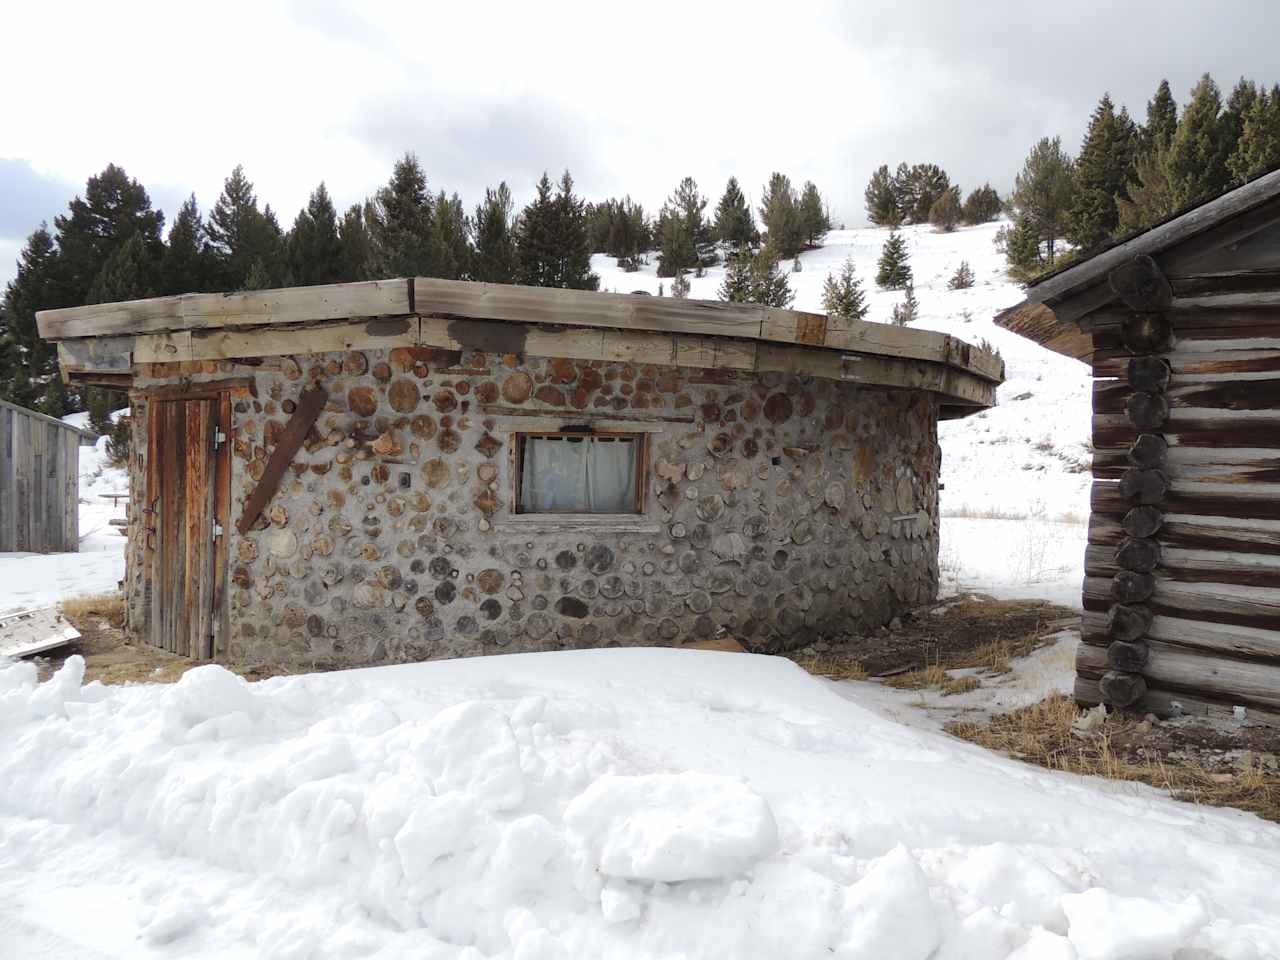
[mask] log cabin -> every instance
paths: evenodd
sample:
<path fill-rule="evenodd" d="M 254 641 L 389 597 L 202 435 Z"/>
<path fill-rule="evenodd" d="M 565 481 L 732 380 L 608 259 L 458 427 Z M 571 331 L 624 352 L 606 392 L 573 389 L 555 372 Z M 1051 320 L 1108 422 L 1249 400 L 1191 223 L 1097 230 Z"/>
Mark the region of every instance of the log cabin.
<path fill-rule="evenodd" d="M 629 644 L 672 644 L 729 630 L 751 649 L 780 650 L 813 636 L 882 625 L 902 610 L 934 599 L 938 584 L 938 422 L 991 407 L 1004 370 L 1000 358 L 944 334 L 755 305 L 411 278 L 231 294 L 196 294 L 41 312 L 39 333 L 56 344 L 64 377 L 129 391 L 132 411 L 131 497 L 126 582 L 128 629 L 145 642 L 193 658 L 314 668 L 502 652 Z"/>
<path fill-rule="evenodd" d="M 1083 591 L 1084 622 L 1074 687 L 1077 701 L 1168 714 L 1233 715 L 1280 723 L 1280 170 L 1187 211 L 1033 283 L 1025 301 L 998 316 L 997 324 L 1090 365 L 1093 379 L 1093 483 Z"/>

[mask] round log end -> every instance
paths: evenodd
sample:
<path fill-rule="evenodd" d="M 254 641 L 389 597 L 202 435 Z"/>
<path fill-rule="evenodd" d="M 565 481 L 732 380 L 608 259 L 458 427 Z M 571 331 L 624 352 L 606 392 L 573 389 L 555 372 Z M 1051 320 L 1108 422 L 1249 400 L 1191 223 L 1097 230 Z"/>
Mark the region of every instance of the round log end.
<path fill-rule="evenodd" d="M 1142 603 L 1147 600 L 1153 595 L 1155 587 L 1155 578 L 1149 573 L 1142 573 L 1130 571 L 1122 571 L 1113 577 L 1111 588 L 1111 592 L 1113 599 L 1122 604 Z"/>
<path fill-rule="evenodd" d="M 1142 505 L 1149 505 L 1159 503 L 1168 491 L 1168 479 L 1161 470 L 1142 470 L 1134 468 L 1126 471 L 1120 480 L 1120 492 L 1124 498 Z"/>
<path fill-rule="evenodd" d="M 1118 604 L 1111 607 L 1108 613 L 1108 632 L 1113 639 L 1123 641 L 1133 641 L 1145 636 L 1151 627 L 1152 617 L 1150 610 L 1142 606 Z"/>
<path fill-rule="evenodd" d="M 1130 386 L 1139 391 L 1154 393 L 1163 393 L 1167 388 L 1170 377 L 1170 366 L 1163 358 L 1152 356 L 1132 357 L 1128 363 L 1127 376 Z"/>
<path fill-rule="evenodd" d="M 1139 391 L 1132 394 L 1127 401 L 1126 410 L 1130 422 L 1141 431 L 1154 431 L 1162 427 L 1168 419 L 1168 402 L 1163 394 Z"/>
<path fill-rule="evenodd" d="M 1158 434 L 1145 433 L 1138 436 L 1128 451 L 1128 458 L 1133 465 L 1141 469 L 1161 469 L 1166 465 L 1168 446 L 1166 440 Z"/>
<path fill-rule="evenodd" d="M 1146 682 L 1140 674 L 1110 670 L 1103 674 L 1099 684 L 1102 698 L 1107 705 L 1123 709 L 1133 706 L 1145 695 L 1147 688 Z"/>
<path fill-rule="evenodd" d="M 1138 313 L 1126 318 L 1122 325 L 1122 341 L 1130 353 L 1137 355 L 1151 354 L 1165 352 L 1171 344 L 1171 325 L 1166 317 L 1159 313 Z"/>
<path fill-rule="evenodd" d="M 1129 673 L 1140 673 L 1146 665 L 1149 655 L 1149 646 L 1144 642 L 1134 642 L 1116 641 L 1108 646 L 1108 664 L 1112 670 Z"/>
<path fill-rule="evenodd" d="M 1160 546 L 1156 541 L 1149 539 L 1127 539 L 1120 544 L 1115 554 L 1115 562 L 1121 569 L 1143 573 L 1149 573 L 1157 567 L 1161 558 Z"/>
<path fill-rule="evenodd" d="M 1163 519 L 1163 514 L 1157 507 L 1149 505 L 1142 505 L 1131 508 L 1125 515 L 1122 521 L 1122 526 L 1126 534 L 1132 538 L 1146 538 L 1154 536 L 1162 527 Z"/>

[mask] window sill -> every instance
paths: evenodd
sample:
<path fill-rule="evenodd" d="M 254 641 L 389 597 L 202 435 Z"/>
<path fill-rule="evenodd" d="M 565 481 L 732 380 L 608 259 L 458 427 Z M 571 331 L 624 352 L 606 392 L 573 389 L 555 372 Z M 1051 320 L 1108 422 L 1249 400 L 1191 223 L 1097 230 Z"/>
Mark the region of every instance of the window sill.
<path fill-rule="evenodd" d="M 585 532 L 608 533 L 659 534 L 662 529 L 661 525 L 642 515 L 616 514 L 516 514 L 494 521 L 494 527 L 497 532 L 513 533 L 525 531 L 530 532 Z"/>

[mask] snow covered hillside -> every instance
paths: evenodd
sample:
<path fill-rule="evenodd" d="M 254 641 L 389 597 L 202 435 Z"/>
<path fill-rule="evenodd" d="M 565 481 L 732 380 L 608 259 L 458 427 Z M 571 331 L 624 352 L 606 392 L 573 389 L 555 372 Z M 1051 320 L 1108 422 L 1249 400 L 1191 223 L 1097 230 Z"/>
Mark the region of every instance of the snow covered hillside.
<path fill-rule="evenodd" d="M 974 343 L 984 339 L 998 348 L 1007 366 L 1007 380 L 999 392 L 999 406 L 983 415 L 941 425 L 945 490 L 942 499 L 943 515 L 1048 516 L 1072 515 L 1077 519 L 1087 514 L 1088 494 L 1090 394 L 1088 368 L 994 326 L 993 315 L 1024 298 L 1021 289 L 1004 275 L 1004 258 L 993 243 L 999 224 L 992 223 L 941 234 L 928 225 L 906 227 L 902 231 L 910 250 L 920 317 L 912 326 L 941 331 Z M 829 232 L 822 248 L 801 254 L 802 272 L 790 274 L 796 309 L 822 311 L 822 282 L 852 255 L 871 308 L 868 319 L 886 322 L 903 293 L 875 287 L 876 262 L 889 231 L 873 227 Z M 592 267 L 601 277 L 601 289 L 618 292 L 670 290 L 670 281 L 656 278 L 656 255 L 635 274 L 619 270 L 612 258 L 597 255 Z M 691 278 L 691 298 L 716 299 L 725 268 L 709 268 L 703 278 Z M 976 285 L 969 290 L 950 291 L 946 284 L 963 259 L 974 270 Z"/>
<path fill-rule="evenodd" d="M 1173 803 L 1149 789 L 1044 772 L 929 731 L 908 729 L 854 703 L 782 659 L 695 651 L 623 649 L 479 658 L 246 682 L 214 665 L 197 667 L 172 686 L 82 687 L 78 659 L 40 687 L 27 663 L 0 670 L 0 954 L 17 957 L 520 958 L 936 958 L 1260 958 L 1280 956 L 1274 878 L 1280 875 L 1280 830 L 1246 814 Z"/>

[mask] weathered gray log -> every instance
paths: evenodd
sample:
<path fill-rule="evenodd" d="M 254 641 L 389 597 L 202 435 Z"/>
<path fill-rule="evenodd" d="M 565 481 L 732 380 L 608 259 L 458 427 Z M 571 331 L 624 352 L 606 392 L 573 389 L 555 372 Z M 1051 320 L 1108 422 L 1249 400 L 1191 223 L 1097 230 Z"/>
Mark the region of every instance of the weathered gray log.
<path fill-rule="evenodd" d="M 1163 523 L 1163 515 L 1157 507 L 1147 505 L 1135 507 L 1127 512 L 1122 521 L 1122 527 L 1127 535 L 1132 538 L 1146 538 L 1151 537 L 1160 530 Z"/>
<path fill-rule="evenodd" d="M 1130 501 L 1147 505 L 1159 503 L 1165 496 L 1169 488 L 1169 481 L 1165 474 L 1158 470 L 1142 470 L 1135 468 L 1125 471 L 1120 482 L 1120 492 L 1122 497 Z"/>
<path fill-rule="evenodd" d="M 1128 454 L 1130 462 L 1135 466 L 1141 469 L 1163 469 L 1167 461 L 1168 447 L 1166 440 L 1161 436 L 1157 434 L 1144 433 L 1139 435 L 1130 448 Z"/>
<path fill-rule="evenodd" d="M 1161 554 L 1160 546 L 1156 541 L 1149 539 L 1126 539 L 1116 551 L 1115 562 L 1121 569 L 1142 573 L 1150 573 L 1159 565 Z"/>
<path fill-rule="evenodd" d="M 1124 346 L 1132 355 L 1144 355 L 1166 352 L 1171 345 L 1171 325 L 1165 315 L 1157 313 L 1138 313 L 1126 317 L 1121 326 L 1121 339 Z"/>
<path fill-rule="evenodd" d="M 1153 595 L 1155 588 L 1155 579 L 1151 574 L 1128 571 L 1121 571 L 1112 578 L 1111 587 L 1111 598 L 1122 604 L 1132 604 L 1141 603 L 1149 599 Z"/>
<path fill-rule="evenodd" d="M 1146 692 L 1146 682 L 1140 674 L 1110 670 L 1102 675 L 1099 684 L 1104 703 L 1120 708 L 1127 708 L 1137 703 Z"/>
<path fill-rule="evenodd" d="M 1118 641 L 1133 641 L 1146 635 L 1151 627 L 1153 616 L 1149 608 L 1134 605 L 1116 604 L 1109 609 L 1107 616 L 1108 634 Z"/>
<path fill-rule="evenodd" d="M 1107 649 L 1107 658 L 1109 667 L 1113 670 L 1131 673 L 1141 673 L 1149 658 L 1149 646 L 1143 642 L 1133 642 L 1115 641 Z"/>
<path fill-rule="evenodd" d="M 1161 393 L 1165 391 L 1169 383 L 1171 372 L 1168 362 L 1160 357 L 1145 356 L 1131 358 L 1128 362 L 1127 377 L 1129 385 L 1136 390 L 1155 393 Z"/>
<path fill-rule="evenodd" d="M 1141 431 L 1156 431 L 1167 421 L 1169 414 L 1169 405 L 1164 395 L 1139 391 L 1132 394 L 1126 404 L 1126 413 L 1131 423 Z"/>
<path fill-rule="evenodd" d="M 1169 308 L 1173 298 L 1171 286 L 1154 260 L 1149 255 L 1139 254 L 1131 260 L 1112 269 L 1108 276 L 1110 287 L 1131 310 L 1157 312 Z"/>

